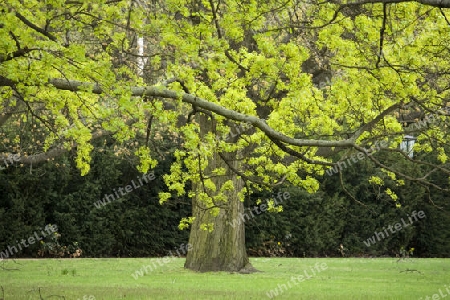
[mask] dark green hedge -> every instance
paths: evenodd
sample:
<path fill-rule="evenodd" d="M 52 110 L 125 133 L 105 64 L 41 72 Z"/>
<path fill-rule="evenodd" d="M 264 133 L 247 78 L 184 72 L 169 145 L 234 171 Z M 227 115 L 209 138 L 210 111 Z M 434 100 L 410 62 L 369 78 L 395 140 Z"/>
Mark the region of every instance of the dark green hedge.
<path fill-rule="evenodd" d="M 76 242 L 83 251 L 83 257 L 129 257 L 166 255 L 168 251 L 188 242 L 188 231 L 181 231 L 177 228 L 180 219 L 190 215 L 190 200 L 182 198 L 160 206 L 157 196 L 158 192 L 164 191 L 163 176 L 168 172 L 172 158 L 168 157 L 154 169 L 155 179 L 100 209 L 93 205 L 115 189 L 126 186 L 140 175 L 135 166 L 137 162 L 118 158 L 110 151 L 94 152 L 91 172 L 82 178 L 69 157 L 72 153 L 45 164 L 23 167 L 18 164 L 0 172 L 0 251 L 17 244 L 22 238 L 26 239 L 48 224 L 58 224 L 59 244 L 69 246 Z M 309 194 L 299 188 L 287 187 L 255 195 L 245 202 L 245 206 L 255 206 L 257 198 L 268 199 L 279 191 L 289 192 L 290 198 L 283 202 L 283 213 L 262 213 L 246 221 L 246 241 L 250 255 L 295 256 L 399 256 L 401 249 L 414 248 L 414 256 L 433 257 L 448 257 L 450 253 L 450 221 L 447 197 L 443 192 L 428 190 L 413 182 L 405 182 L 405 186 L 399 186 L 367 161 L 363 160 L 343 171 L 344 190 L 338 175 L 321 177 L 321 189 L 315 194 Z M 404 219 L 414 210 L 425 212 L 425 218 L 369 246 L 364 243 L 377 232 Z M 384 188 L 379 188 L 368 183 L 369 177 L 374 174 L 384 176 L 386 185 L 398 194 L 401 208 L 396 208 L 395 202 L 383 193 Z M 41 245 L 37 242 L 19 252 L 16 256 L 36 256 Z M 408 174 L 421 174 L 427 171 L 403 162 L 402 169 Z M 436 173 L 431 180 L 444 186 L 447 185 L 445 177 Z M 402 163 L 393 155 L 389 157 L 380 157 L 392 165 Z M 432 193 L 433 203 L 428 197 Z"/>

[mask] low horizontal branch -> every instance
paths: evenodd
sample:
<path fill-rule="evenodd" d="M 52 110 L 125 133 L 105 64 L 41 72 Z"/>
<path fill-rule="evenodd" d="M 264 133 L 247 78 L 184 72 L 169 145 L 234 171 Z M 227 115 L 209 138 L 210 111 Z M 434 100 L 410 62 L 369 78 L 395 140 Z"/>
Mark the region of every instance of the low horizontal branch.
<path fill-rule="evenodd" d="M 196 106 L 212 112 L 223 117 L 237 121 L 249 123 L 262 131 L 269 137 L 290 145 L 297 146 L 324 147 L 353 147 L 357 136 L 349 139 L 337 141 L 302 139 L 295 139 L 287 136 L 273 129 L 263 120 L 257 117 L 237 112 L 187 93 L 182 93 L 164 88 L 159 86 L 150 86 L 146 87 L 130 87 L 132 96 L 149 96 L 174 99 L 178 99 L 181 97 L 182 101 Z M 60 90 L 79 91 L 84 91 L 88 90 L 95 94 L 100 94 L 104 92 L 101 86 L 97 84 L 83 82 L 71 80 L 53 79 L 49 83 Z"/>

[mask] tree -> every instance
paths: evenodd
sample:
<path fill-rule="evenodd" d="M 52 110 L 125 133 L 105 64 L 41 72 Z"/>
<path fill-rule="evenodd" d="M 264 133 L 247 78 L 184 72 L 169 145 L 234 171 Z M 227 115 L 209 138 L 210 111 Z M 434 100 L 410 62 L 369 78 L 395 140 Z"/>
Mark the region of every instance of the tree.
<path fill-rule="evenodd" d="M 180 229 L 192 225 L 190 243 L 195 247 L 188 254 L 185 267 L 200 271 L 253 271 L 246 254 L 244 224 L 234 227 L 227 226 L 244 211 L 242 200 L 254 191 L 279 188 L 285 182 L 314 193 L 320 184 L 315 177 L 330 167 L 343 168 L 351 157 L 367 157 L 400 185 L 404 178 L 433 189 L 447 189 L 447 184 L 439 185 L 427 176 L 417 178 L 379 160 L 372 154 L 376 151 L 398 152 L 400 157 L 448 177 L 447 152 L 448 78 L 449 70 L 447 41 L 450 35 L 446 2 L 420 1 L 365 1 L 356 3 L 280 1 L 135 1 L 52 1 L 48 2 L 8 0 L 3 10 L 0 28 L 0 80 L 2 113 L 0 123 L 5 130 L 17 130 L 17 124 L 35 122 L 42 125 L 43 143 L 34 145 L 28 144 L 26 153 L 20 138 L 5 142 L 5 147 L 21 152 L 21 163 L 35 163 L 49 159 L 75 147 L 77 153 L 76 163 L 82 174 L 88 173 L 93 139 L 110 134 L 120 143 L 142 137 L 148 142 L 137 147 L 134 154 L 140 158 L 139 171 L 145 172 L 157 164 L 158 145 L 147 143 L 161 131 L 182 139 L 181 148 L 174 151 L 176 160 L 164 178 L 171 193 L 160 193 L 161 204 L 176 195 L 189 194 L 193 203 L 193 216 L 181 220 Z M 397 148 L 406 133 L 416 136 L 415 151 L 426 151 L 437 158 L 434 164 L 412 158 Z M 405 126 L 414 123 L 415 111 L 425 126 Z M 333 162 L 335 153 L 347 154 L 346 160 Z M 383 186 L 381 176 L 372 176 L 371 182 Z M 396 193 L 386 188 L 386 193 L 395 201 Z M 139 50 L 143 38 L 147 47 Z"/>

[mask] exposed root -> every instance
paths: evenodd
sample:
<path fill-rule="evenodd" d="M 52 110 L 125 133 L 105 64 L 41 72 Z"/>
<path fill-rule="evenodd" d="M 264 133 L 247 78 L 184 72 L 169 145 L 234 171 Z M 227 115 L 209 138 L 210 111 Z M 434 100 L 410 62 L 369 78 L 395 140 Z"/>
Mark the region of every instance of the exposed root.
<path fill-rule="evenodd" d="M 243 268 L 238 271 L 238 273 L 243 274 L 249 274 L 257 272 L 263 272 L 259 270 L 258 270 L 251 265 L 251 263 L 247 263 Z"/>

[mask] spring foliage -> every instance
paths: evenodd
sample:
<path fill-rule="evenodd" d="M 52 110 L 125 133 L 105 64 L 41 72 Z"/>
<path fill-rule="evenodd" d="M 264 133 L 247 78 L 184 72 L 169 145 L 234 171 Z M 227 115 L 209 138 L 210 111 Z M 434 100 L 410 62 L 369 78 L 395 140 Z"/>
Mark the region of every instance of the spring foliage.
<path fill-rule="evenodd" d="M 34 139 L 25 141 L 21 135 L 4 142 L 5 151 L 32 155 L 62 146 L 66 149 L 76 149 L 76 164 L 83 176 L 89 172 L 93 147 L 91 141 L 97 132 L 109 132 L 121 144 L 149 134 L 154 138 L 164 132 L 183 141 L 182 148 L 174 151 L 175 160 L 164 178 L 170 192 L 159 195 L 162 203 L 172 195 L 183 195 L 188 192 L 187 183 L 202 183 L 204 191 L 197 196 L 209 207 L 218 201 L 225 201 L 224 192 L 234 188 L 231 182 L 219 188 L 208 176 L 222 174 L 227 170 L 210 166 L 218 152 L 236 153 L 241 174 L 249 181 L 242 193 L 277 184 L 282 179 L 313 193 L 320 187 L 317 179 L 332 162 L 329 156 L 320 153 L 319 149 L 341 147 L 350 151 L 358 151 L 384 137 L 389 139 L 389 149 L 396 150 L 407 130 L 399 117 L 402 108 L 409 104 L 407 111 L 437 112 L 446 107 L 449 96 L 448 81 L 448 42 L 450 36 L 448 11 L 414 2 L 391 4 L 366 4 L 353 11 L 330 2 L 311 3 L 294 1 L 186 1 L 182 0 L 154 1 L 25 1 L 7 0 L 2 7 L 0 26 L 0 108 L 11 119 L 3 125 L 5 131 L 13 131 L 27 124 L 39 124 L 41 131 Z M 431 152 L 442 166 L 447 160 L 446 114 L 435 114 L 438 120 L 416 131 L 415 151 Z M 180 124 L 179 117 L 186 117 L 192 107 L 183 100 L 185 93 L 219 106 L 210 117 L 214 120 L 213 128 L 203 129 L 196 118 Z M 140 158 L 139 171 L 144 173 L 157 164 L 154 148 L 147 143 L 136 149 L 134 154 Z M 228 133 L 232 122 L 248 122 L 254 126 L 234 140 L 220 138 Z M 51 84 L 53 79 L 74 80 L 91 83 L 79 86 L 75 92 Z M 131 87 L 152 86 L 156 92 L 133 94 Z M 137 38 L 145 40 L 144 58 L 138 55 Z M 384 165 L 386 171 L 401 177 L 402 172 Z M 370 181 L 382 185 L 382 179 L 375 174 Z M 203 111 L 196 114 L 206 114 L 209 106 L 201 104 Z M 389 196 L 395 201 L 395 192 L 388 189 Z M 210 174 L 202 176 L 209 165 Z"/>

